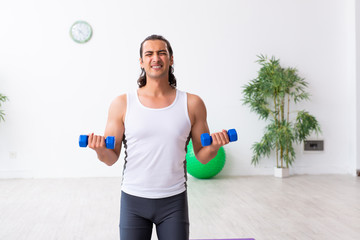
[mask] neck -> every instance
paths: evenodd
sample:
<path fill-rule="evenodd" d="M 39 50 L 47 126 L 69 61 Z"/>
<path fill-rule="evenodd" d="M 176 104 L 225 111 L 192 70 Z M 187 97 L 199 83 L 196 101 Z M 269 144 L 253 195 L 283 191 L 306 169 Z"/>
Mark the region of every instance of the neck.
<path fill-rule="evenodd" d="M 146 85 L 140 89 L 144 94 L 146 91 L 146 95 L 157 96 L 166 95 L 174 91 L 175 89 L 169 85 L 168 77 L 159 79 L 147 78 Z"/>

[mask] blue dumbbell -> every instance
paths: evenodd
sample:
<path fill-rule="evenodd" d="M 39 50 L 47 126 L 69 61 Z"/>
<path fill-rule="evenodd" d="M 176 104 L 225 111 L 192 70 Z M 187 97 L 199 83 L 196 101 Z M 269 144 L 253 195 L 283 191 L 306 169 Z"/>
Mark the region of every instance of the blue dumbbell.
<path fill-rule="evenodd" d="M 113 136 L 108 136 L 105 140 L 106 148 L 110 149 L 114 149 L 115 147 L 115 137 Z M 79 140 L 79 146 L 82 147 L 87 147 L 88 143 L 88 135 L 80 135 Z"/>
<path fill-rule="evenodd" d="M 212 137 L 207 133 L 203 133 L 201 136 L 201 140 L 202 146 L 207 146 L 211 145 L 212 141 Z M 229 141 L 232 142 L 237 141 L 238 139 L 237 133 L 235 129 L 231 129 L 227 131 L 228 137 L 229 137 Z"/>

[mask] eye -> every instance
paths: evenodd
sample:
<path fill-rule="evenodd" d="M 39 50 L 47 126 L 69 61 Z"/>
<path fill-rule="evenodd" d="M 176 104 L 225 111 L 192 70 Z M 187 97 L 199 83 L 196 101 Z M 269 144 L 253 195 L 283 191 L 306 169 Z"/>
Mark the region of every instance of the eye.
<path fill-rule="evenodd" d="M 153 53 L 154 52 L 148 51 L 147 50 L 144 54 L 144 56 L 151 56 Z"/>

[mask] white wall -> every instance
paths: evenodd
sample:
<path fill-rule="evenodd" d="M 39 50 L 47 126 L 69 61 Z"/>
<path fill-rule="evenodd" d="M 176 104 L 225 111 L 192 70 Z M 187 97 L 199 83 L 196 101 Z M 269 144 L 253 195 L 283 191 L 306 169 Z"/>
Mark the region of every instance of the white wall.
<path fill-rule="evenodd" d="M 356 107 L 355 105 L 356 111 L 356 165 L 355 170 L 360 170 L 360 117 L 360 83 L 359 85 L 360 78 L 360 3 L 359 1 L 355 1 L 355 19 L 356 25 L 355 23 L 356 41 L 356 76 L 355 80 L 356 84 L 355 90 L 356 88 Z"/>
<path fill-rule="evenodd" d="M 317 154 L 303 153 L 299 145 L 296 162 L 292 169 L 292 173 L 353 173 L 356 166 L 356 130 L 355 21 L 354 0 L 275 0 L 175 1 L 145 0 L 123 1 L 114 0 L 92 1 L 71 1 L 19 0 L 0 2 L 0 91 L 11 99 L 4 106 L 6 113 L 6 123 L 0 123 L 0 177 L 70 177 L 93 176 L 121 176 L 123 157 L 112 167 L 107 167 L 96 159 L 95 153 L 88 149 L 80 149 L 77 144 L 79 134 L 93 132 L 103 134 L 109 104 L 117 95 L 137 88 L 136 81 L 139 74 L 139 45 L 144 38 L 153 33 L 162 34 L 171 42 L 174 50 L 175 70 L 179 88 L 200 95 L 207 105 L 209 125 L 212 131 L 236 127 L 240 140 L 225 147 L 228 157 L 222 175 L 243 175 L 272 174 L 273 160 L 264 160 L 258 168 L 251 165 L 251 145 L 261 138 L 265 123 L 241 103 L 243 86 L 256 76 L 259 66 L 255 63 L 257 54 L 275 55 L 284 66 L 297 67 L 300 73 L 309 83 L 313 101 L 302 104 L 299 108 L 307 108 L 320 122 L 324 134 L 318 138 L 325 140 L 325 151 Z M 69 34 L 70 26 L 79 19 L 89 21 L 95 33 L 89 43 L 81 45 L 71 41 Z"/>

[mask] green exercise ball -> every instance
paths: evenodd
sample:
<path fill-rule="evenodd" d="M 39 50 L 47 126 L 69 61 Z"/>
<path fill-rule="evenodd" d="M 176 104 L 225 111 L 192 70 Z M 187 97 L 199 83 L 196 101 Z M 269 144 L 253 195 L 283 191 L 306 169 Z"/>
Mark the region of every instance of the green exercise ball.
<path fill-rule="evenodd" d="M 206 164 L 202 164 L 201 162 L 197 160 L 193 151 L 193 148 L 192 141 L 190 141 L 187 147 L 186 161 L 187 163 L 187 172 L 191 175 L 196 178 L 203 179 L 208 179 L 213 177 L 219 173 L 223 168 L 225 164 L 225 151 L 223 147 L 220 148 L 215 158 L 211 160 Z"/>

